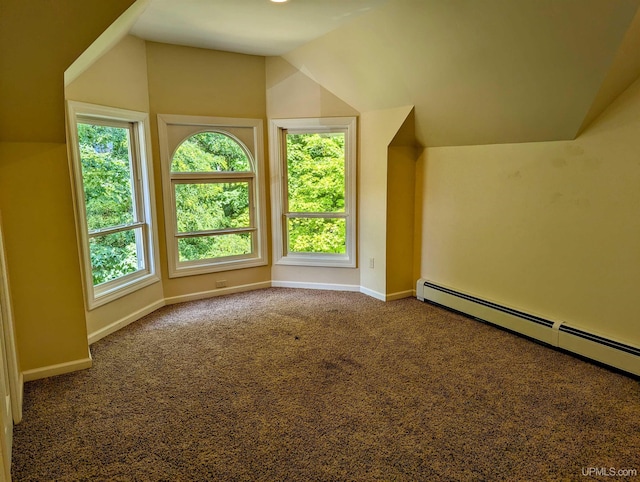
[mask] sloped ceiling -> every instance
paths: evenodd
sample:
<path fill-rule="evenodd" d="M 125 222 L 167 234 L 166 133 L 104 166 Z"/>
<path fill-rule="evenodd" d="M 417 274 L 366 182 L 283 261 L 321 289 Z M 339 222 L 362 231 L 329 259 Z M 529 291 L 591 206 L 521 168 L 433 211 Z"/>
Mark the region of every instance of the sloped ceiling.
<path fill-rule="evenodd" d="M 293 66 L 359 112 L 414 105 L 417 141 L 425 146 L 447 146 L 573 139 L 640 75 L 640 0 L 292 0 L 279 6 L 263 0 L 145 0 L 149 5 L 130 32 L 157 41 L 261 55 L 280 55 Z"/>
<path fill-rule="evenodd" d="M 364 111 L 415 104 L 416 131 L 419 142 L 426 146 L 445 146 L 558 140 L 575 138 L 598 96 L 605 77 L 638 77 L 640 65 L 628 67 L 628 62 L 618 62 L 618 72 L 609 73 L 622 43 L 633 44 L 633 39 L 625 38 L 640 2 L 632 0 L 393 0 L 385 5 L 328 34 L 284 55 L 286 60 L 359 111 Z M 609 101 L 629 84 L 610 80 L 607 95 Z"/>
<path fill-rule="evenodd" d="M 132 34 L 147 40 L 203 48 L 266 56 L 277 56 L 324 34 L 383 4 L 389 0 L 290 0 L 283 3 L 274 3 L 268 0 L 146 0 L 148 5 L 131 30 Z"/>

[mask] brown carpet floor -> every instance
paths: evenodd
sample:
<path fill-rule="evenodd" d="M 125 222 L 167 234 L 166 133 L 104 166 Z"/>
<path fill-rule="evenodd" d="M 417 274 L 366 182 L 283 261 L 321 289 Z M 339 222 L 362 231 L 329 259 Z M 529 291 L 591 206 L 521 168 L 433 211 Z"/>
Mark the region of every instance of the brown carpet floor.
<path fill-rule="evenodd" d="M 344 480 L 455 481 L 490 480 L 595 480 L 584 476 L 592 468 L 640 471 L 640 383 L 637 379 L 590 363 L 482 323 L 412 299 L 384 303 L 358 293 L 283 289 L 274 288 L 165 307 L 93 345 L 93 369 L 25 384 L 24 419 L 14 431 L 13 480 L 62 481 L 91 480 L 127 481 L 256 480 L 340 481 Z"/>

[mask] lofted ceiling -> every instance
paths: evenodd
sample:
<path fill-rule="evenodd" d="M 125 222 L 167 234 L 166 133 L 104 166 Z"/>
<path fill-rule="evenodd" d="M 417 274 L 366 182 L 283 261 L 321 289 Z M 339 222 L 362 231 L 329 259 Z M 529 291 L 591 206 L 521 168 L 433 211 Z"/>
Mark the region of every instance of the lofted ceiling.
<path fill-rule="evenodd" d="M 131 33 L 148 40 L 265 56 L 281 56 L 287 62 L 360 112 L 414 105 L 416 138 L 424 146 L 446 146 L 573 139 L 640 75 L 640 0 L 291 0 L 280 5 L 266 0 L 146 0 L 149 4 L 133 25 Z"/>
<path fill-rule="evenodd" d="M 132 34 L 147 40 L 203 48 L 266 56 L 278 56 L 327 33 L 380 5 L 388 0 L 291 0 L 281 3 L 275 3 L 269 0 L 150 0 L 146 9 L 139 17 L 131 30 Z"/>

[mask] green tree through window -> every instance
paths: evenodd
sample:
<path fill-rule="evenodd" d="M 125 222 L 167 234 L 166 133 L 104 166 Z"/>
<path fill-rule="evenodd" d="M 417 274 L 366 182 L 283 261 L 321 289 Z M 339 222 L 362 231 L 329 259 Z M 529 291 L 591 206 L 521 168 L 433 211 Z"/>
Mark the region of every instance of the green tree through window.
<path fill-rule="evenodd" d="M 289 252 L 314 253 L 337 253 L 344 254 L 346 250 L 346 223 L 343 217 L 333 217 L 331 213 L 345 213 L 345 133 L 287 133 L 286 138 L 287 199 L 289 216 L 287 221 L 288 247 Z"/>
<path fill-rule="evenodd" d="M 86 221 L 90 236 L 89 244 L 93 282 L 94 286 L 113 280 L 134 272 L 141 268 L 141 261 L 138 257 L 135 227 L 114 232 L 103 232 L 109 228 L 129 226 L 136 222 L 135 204 L 132 186 L 133 173 L 130 158 L 130 132 L 128 128 L 81 123 L 77 124 L 86 212 Z"/>
<path fill-rule="evenodd" d="M 191 261 L 245 255 L 253 251 L 253 228 L 250 205 L 253 177 L 251 163 L 247 154 L 238 141 L 225 134 L 217 132 L 203 132 L 191 136 L 180 145 L 174 154 L 171 164 L 171 171 L 175 206 L 179 261 Z"/>

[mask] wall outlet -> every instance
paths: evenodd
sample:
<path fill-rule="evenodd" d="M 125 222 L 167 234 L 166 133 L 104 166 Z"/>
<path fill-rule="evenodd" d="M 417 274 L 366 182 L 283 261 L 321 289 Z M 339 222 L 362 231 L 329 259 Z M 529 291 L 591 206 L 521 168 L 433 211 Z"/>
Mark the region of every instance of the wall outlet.
<path fill-rule="evenodd" d="M 216 283 L 216 288 L 223 288 L 227 286 L 227 281 L 225 280 L 217 280 Z"/>
<path fill-rule="evenodd" d="M 369 258 L 369 268 L 372 268 L 372 270 L 375 266 L 375 258 Z"/>

